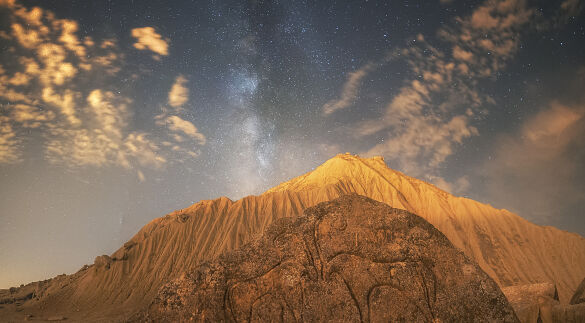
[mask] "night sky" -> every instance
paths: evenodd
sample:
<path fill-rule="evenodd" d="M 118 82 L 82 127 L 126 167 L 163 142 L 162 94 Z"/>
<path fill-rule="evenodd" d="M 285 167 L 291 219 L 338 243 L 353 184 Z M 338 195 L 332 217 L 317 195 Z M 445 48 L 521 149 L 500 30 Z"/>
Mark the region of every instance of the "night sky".
<path fill-rule="evenodd" d="M 408 0 L 388 1 L 26 1 L 0 0 L 0 288 L 73 272 L 99 255 L 112 253 L 150 220 L 201 200 L 227 196 L 234 200 L 266 189 L 312 169 L 338 153 L 350 152 L 365 157 L 383 155 L 389 167 L 429 182 L 452 193 L 513 211 L 533 222 L 585 235 L 585 2 L 581 0 L 543 1 L 506 0 L 502 1 Z"/>

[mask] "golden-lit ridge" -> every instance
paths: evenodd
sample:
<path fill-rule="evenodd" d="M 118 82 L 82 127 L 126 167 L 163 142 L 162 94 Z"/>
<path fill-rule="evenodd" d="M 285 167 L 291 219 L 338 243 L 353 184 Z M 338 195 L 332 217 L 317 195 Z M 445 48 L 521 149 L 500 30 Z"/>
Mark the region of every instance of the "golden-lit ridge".
<path fill-rule="evenodd" d="M 26 287 L 36 289 L 39 297 L 28 302 L 26 307 L 50 309 L 60 313 L 71 308 L 96 309 L 105 317 L 127 311 L 129 307 L 137 309 L 150 303 L 161 285 L 201 262 L 217 256 L 224 251 L 236 249 L 253 236 L 259 234 L 278 217 L 300 216 L 305 208 L 350 193 L 356 193 L 420 215 L 444 233 L 454 245 L 479 264 L 481 268 L 501 286 L 543 282 L 556 283 L 561 301 L 566 304 L 585 274 L 585 238 L 554 228 L 535 225 L 508 211 L 499 209 L 468 199 L 454 196 L 432 185 L 388 168 L 381 157 L 363 158 L 341 153 L 312 171 L 275 187 L 258 196 L 249 196 L 236 201 L 223 197 L 213 200 L 206 200 L 151 221 L 110 257 L 100 255 L 94 264 L 70 276 L 60 276 L 47 283 L 34 283 Z"/>

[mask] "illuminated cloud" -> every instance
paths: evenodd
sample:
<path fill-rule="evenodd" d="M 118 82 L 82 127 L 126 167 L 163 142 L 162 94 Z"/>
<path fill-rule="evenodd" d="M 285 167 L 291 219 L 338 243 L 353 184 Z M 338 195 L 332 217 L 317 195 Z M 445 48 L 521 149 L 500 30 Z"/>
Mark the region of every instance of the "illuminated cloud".
<path fill-rule="evenodd" d="M 64 47 L 53 43 L 42 43 L 37 49 L 38 58 L 43 64 L 46 67 L 40 71 L 40 81 L 45 85 L 62 85 L 65 83 L 70 81 L 77 73 L 77 68 L 75 68 L 71 62 L 66 62 L 67 53 Z"/>
<path fill-rule="evenodd" d="M 85 47 L 81 45 L 80 41 L 75 34 L 78 29 L 78 25 L 75 21 L 63 19 L 58 21 L 61 26 L 62 33 L 58 40 L 69 50 L 74 53 L 79 57 L 83 57 L 86 55 L 86 51 Z"/>
<path fill-rule="evenodd" d="M 581 13 L 585 7 L 585 3 L 582 2 L 584 1 L 578 0 L 564 0 L 561 5 L 561 9 L 563 10 L 566 15 L 575 16 Z"/>
<path fill-rule="evenodd" d="M 14 7 L 15 3 L 15 0 L 0 0 L 0 6 L 10 7 Z"/>
<path fill-rule="evenodd" d="M 177 108 L 183 105 L 188 101 L 189 97 L 189 90 L 185 86 L 188 80 L 182 76 L 178 76 L 175 81 L 168 95 L 168 104 L 173 107 Z"/>
<path fill-rule="evenodd" d="M 463 176 L 452 182 L 450 182 L 441 177 L 432 177 L 427 179 L 436 186 L 445 191 L 455 195 L 458 195 L 467 191 L 471 186 L 471 184 L 467 176 Z"/>
<path fill-rule="evenodd" d="M 55 93 L 53 89 L 49 87 L 43 89 L 42 93 L 42 97 L 43 101 L 50 104 L 55 107 L 59 108 L 61 113 L 71 125 L 76 126 L 81 124 L 81 120 L 76 116 L 75 105 L 75 97 L 79 95 L 71 90 L 67 90 L 61 95 Z"/>
<path fill-rule="evenodd" d="M 130 102 L 128 99 L 115 96 L 111 91 L 94 90 L 88 95 L 87 100 L 91 111 L 98 128 L 109 136 L 119 139 L 121 139 L 123 131 L 127 124 L 128 113 L 127 106 Z"/>
<path fill-rule="evenodd" d="M 177 116 L 169 116 L 164 119 L 164 123 L 169 130 L 176 132 L 182 133 L 196 140 L 199 144 L 204 145 L 206 142 L 206 137 L 198 131 L 198 130 L 192 123 Z M 179 136 L 174 138 L 180 138 Z M 182 141 L 181 139 L 176 141 Z"/>
<path fill-rule="evenodd" d="M 140 167 L 160 168 L 169 162 L 180 162 L 199 155 L 187 138 L 194 139 L 197 144 L 205 144 L 206 137 L 198 131 L 194 124 L 177 116 L 168 117 L 164 125 L 172 132 L 170 145 L 161 145 L 159 138 L 141 130 L 131 128 L 129 123 L 133 110 L 132 101 L 122 93 L 111 89 L 112 77 L 121 71 L 124 55 L 120 53 L 116 39 L 95 40 L 89 37 L 80 38 L 78 22 L 67 19 L 57 19 L 52 12 L 35 7 L 30 9 L 11 1 L 2 1 L 0 4 L 10 10 L 9 33 L 4 32 L 0 35 L 18 49 L 18 54 L 9 68 L 0 65 L 0 97 L 9 103 L 0 105 L 0 163 L 15 163 L 21 161 L 21 130 L 35 128 L 42 138 L 45 159 L 51 163 L 71 167 L 101 167 L 116 166 L 135 170 L 141 180 L 146 179 Z M 168 44 L 151 27 L 134 29 L 131 34 L 137 39 L 136 48 L 152 51 L 160 55 L 168 55 Z M 187 79 L 179 75 L 169 94 L 169 105 L 177 109 L 188 101 Z M 158 119 L 152 119 L 152 125 L 159 123 Z"/>
<path fill-rule="evenodd" d="M 140 182 L 145 182 L 146 180 L 146 178 L 143 172 L 139 170 L 137 172 L 137 176 Z"/>
<path fill-rule="evenodd" d="M 136 28 L 132 29 L 131 33 L 132 37 L 136 38 L 137 42 L 133 45 L 136 49 L 143 50 L 150 50 L 155 53 L 164 56 L 168 55 L 168 44 L 166 40 L 162 39 L 161 35 L 157 33 L 153 27 L 145 27 L 141 28 Z"/>
<path fill-rule="evenodd" d="M 488 1 L 474 11 L 471 17 L 471 26 L 476 29 L 481 29 L 485 31 L 494 30 L 503 30 L 521 25 L 529 21 L 533 13 L 532 10 L 527 10 L 527 5 L 525 0 L 503 0 L 501 1 Z"/>
<path fill-rule="evenodd" d="M 42 28 L 42 34 L 47 35 L 49 30 L 48 27 L 43 26 L 42 18 L 44 13 L 42 9 L 38 7 L 34 7 L 28 11 L 23 7 L 18 7 L 14 12 L 15 15 L 23 19 L 23 20 L 28 26 L 32 25 L 33 26 Z M 52 20 L 52 17 L 47 17 L 47 19 Z"/>
<path fill-rule="evenodd" d="M 108 137 L 98 132 L 91 131 L 87 129 L 53 129 L 50 137 L 47 141 L 46 152 L 47 160 L 53 164 L 63 164 L 74 167 L 89 166 L 103 166 L 111 162 L 116 160 L 115 152 L 119 146 Z"/>
<path fill-rule="evenodd" d="M 9 81 L 10 84 L 13 85 L 19 86 L 28 84 L 30 80 L 30 76 L 24 73 L 17 72 Z"/>
<path fill-rule="evenodd" d="M 390 131 L 384 140 L 364 153 L 369 156 L 378 155 L 388 156 L 393 161 L 405 172 L 414 176 L 428 176 L 444 162 L 446 158 L 454 153 L 455 145 L 462 143 L 463 139 L 478 135 L 477 129 L 469 124 L 468 116 L 457 115 L 449 120 L 440 119 L 435 116 L 426 116 L 421 112 L 415 112 L 408 115 L 403 114 L 404 126 L 395 125 L 401 129 Z"/>
<path fill-rule="evenodd" d="M 467 62 L 473 62 L 473 54 L 470 52 L 464 50 L 460 47 L 459 46 L 455 46 L 453 50 L 453 57 L 458 60 L 461 60 Z"/>
<path fill-rule="evenodd" d="M 334 113 L 335 111 L 343 109 L 353 104 L 356 99 L 356 97 L 363 78 L 371 71 L 374 70 L 375 64 L 367 64 L 362 67 L 354 72 L 350 72 L 344 85 L 339 99 L 334 99 L 329 101 L 323 106 L 322 111 L 324 115 L 328 115 Z"/>
<path fill-rule="evenodd" d="M 159 168 L 167 162 L 166 158 L 161 154 L 159 146 L 147 137 L 146 133 L 131 132 L 124 138 L 120 138 L 99 129 L 51 129 L 52 136 L 48 138 L 46 153 L 48 161 L 54 164 L 63 164 L 67 166 L 80 167 L 91 166 L 95 167 L 114 166 L 120 166 L 129 169 L 141 166 Z"/>
<path fill-rule="evenodd" d="M 0 116 L 0 163 L 7 164 L 15 163 L 20 161 L 20 152 L 18 148 L 18 143 L 15 131 L 11 125 L 9 119 L 5 117 Z"/>
<path fill-rule="evenodd" d="M 459 64 L 459 71 L 469 76 L 482 78 L 491 77 L 497 72 L 505 67 L 506 63 L 515 55 L 520 39 L 519 30 L 530 22 L 536 11 L 528 6 L 525 0 L 501 0 L 499 1 L 487 1 L 474 10 L 470 17 L 459 18 L 457 28 L 444 28 L 439 31 L 439 35 L 447 41 L 453 44 L 452 54 L 455 62 Z"/>
<path fill-rule="evenodd" d="M 128 99 L 108 91 L 94 89 L 87 97 L 88 111 L 85 128 L 63 129 L 51 129 L 51 136 L 47 148 L 47 155 L 50 162 L 56 164 L 65 164 L 77 167 L 88 166 L 94 166 L 98 167 L 118 165 L 130 169 L 139 166 L 159 168 L 167 162 L 158 144 L 148 136 L 148 134 L 129 130 L 127 120 L 129 116 L 128 105 L 132 102 Z"/>
<path fill-rule="evenodd" d="M 12 111 L 11 113 L 12 119 L 26 128 L 37 128 L 45 123 L 54 119 L 56 115 L 51 111 L 43 111 L 36 107 L 23 104 L 16 104 L 11 106 Z"/>
<path fill-rule="evenodd" d="M 549 223 L 556 216 L 560 216 L 562 208 L 576 204 L 581 204 L 585 197 L 582 191 L 582 183 L 578 181 L 585 176 L 585 160 L 585 106 L 572 107 L 553 102 L 550 106 L 524 122 L 518 131 L 500 137 L 496 142 L 493 156 L 482 165 L 478 171 L 487 184 L 488 195 L 494 202 L 511 207 L 514 211 L 522 210 L 521 215 L 543 223 Z"/>
<path fill-rule="evenodd" d="M 13 34 L 22 46 L 26 48 L 32 49 L 37 47 L 42 41 L 41 36 L 38 32 L 33 29 L 27 29 L 23 26 L 17 23 L 13 23 L 12 28 Z"/>
<path fill-rule="evenodd" d="M 388 102 L 380 115 L 357 123 L 349 131 L 358 138 L 376 136 L 380 138 L 377 144 L 366 148 L 361 153 L 368 155 L 383 155 L 394 166 L 414 176 L 426 176 L 428 180 L 440 182 L 438 174 L 442 165 L 466 139 L 480 134 L 474 123 L 486 112 L 485 106 L 496 102 L 477 88 L 477 80 L 492 79 L 497 72 L 502 70 L 515 54 L 519 41 L 519 30 L 530 22 L 535 10 L 529 8 L 524 0 L 485 1 L 468 16 L 456 18 L 457 23 L 440 29 L 437 34 L 446 46 L 435 47 L 426 41 L 424 36 L 419 34 L 404 47 L 391 53 L 384 63 L 396 60 L 405 61 L 416 78 L 406 81 L 393 98 Z M 346 107 L 358 99 L 357 92 L 362 80 L 374 70 L 371 64 L 367 64 L 350 74 L 343 87 L 341 97 L 326 104 L 322 111 L 325 116 Z M 464 183 L 448 183 L 443 180 L 443 186 L 458 192 L 454 187 L 465 187 Z M 441 1 L 445 5 L 450 1 Z"/>
<path fill-rule="evenodd" d="M 128 135 L 124 142 L 124 149 L 120 155 L 121 160 L 133 159 L 141 166 L 154 168 L 158 168 L 167 163 L 167 159 L 160 153 L 160 148 L 157 143 L 149 139 L 147 134 L 134 132 Z"/>
<path fill-rule="evenodd" d="M 400 52 L 401 56 L 406 58 L 414 73 L 422 76 L 422 80 L 413 80 L 403 86 L 386 106 L 381 117 L 360 122 L 351 130 L 356 137 L 372 136 L 377 134 L 383 136 L 379 143 L 361 153 L 368 155 L 383 155 L 397 167 L 413 176 L 426 176 L 428 180 L 437 177 L 436 173 L 442 163 L 456 151 L 456 146 L 463 143 L 464 139 L 478 135 L 478 130 L 470 123 L 475 113 L 472 108 L 477 108 L 488 99 L 483 97 L 464 82 L 455 91 L 448 86 L 460 78 L 454 62 L 444 59 L 446 56 L 431 46 L 419 34 L 416 45 Z M 439 53 L 431 58 L 424 58 L 423 52 L 434 52 Z"/>
<path fill-rule="evenodd" d="M 535 145 L 544 145 L 551 148 L 564 145 L 563 139 L 571 139 L 563 135 L 566 130 L 572 126 L 583 117 L 584 113 L 583 109 L 571 109 L 556 102 L 547 110 L 545 110 L 536 115 L 523 125 L 521 133 L 521 137 L 528 143 Z"/>

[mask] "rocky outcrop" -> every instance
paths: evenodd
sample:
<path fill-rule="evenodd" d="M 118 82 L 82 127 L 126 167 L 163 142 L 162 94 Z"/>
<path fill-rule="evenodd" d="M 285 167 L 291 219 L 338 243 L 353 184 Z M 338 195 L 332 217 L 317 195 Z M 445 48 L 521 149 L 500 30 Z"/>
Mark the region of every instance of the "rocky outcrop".
<path fill-rule="evenodd" d="M 263 237 L 254 240 L 235 251 L 224 254 L 217 261 L 206 263 L 162 288 L 148 312 L 137 316 L 134 320 L 175 321 L 363 321 L 458 322 L 484 321 L 517 322 L 515 314 L 495 282 L 461 252 L 455 248 L 444 235 L 422 218 L 405 211 L 391 208 L 386 205 L 358 195 L 349 195 L 308 209 L 302 217 L 281 219 L 268 228 Z"/>
<path fill-rule="evenodd" d="M 560 304 L 556 287 L 550 283 L 538 283 L 525 285 L 508 287 L 502 289 L 508 300 L 512 306 L 519 319 L 523 323 L 566 323 L 570 322 L 579 323 L 585 322 L 585 303 L 573 304 Z M 579 299 L 578 295 L 582 295 L 581 285 L 572 299 Z"/>
<path fill-rule="evenodd" d="M 530 284 L 501 288 L 522 323 L 535 323 L 540 322 L 545 323 L 549 323 L 553 322 L 552 315 L 552 311 L 553 307 L 559 304 L 558 294 L 556 286 L 551 283 L 539 283 L 535 284 Z"/>
<path fill-rule="evenodd" d="M 585 322 L 585 303 L 573 305 L 557 305 L 552 308 L 552 322 L 557 323 L 581 323 Z"/>
<path fill-rule="evenodd" d="M 94 263 L 95 268 L 96 270 L 102 268 L 109 269 L 111 265 L 112 261 L 112 258 L 107 255 L 103 255 L 95 258 Z"/>
<path fill-rule="evenodd" d="M 585 279 L 583 279 L 583 280 L 577 288 L 570 301 L 570 304 L 573 305 L 585 303 Z"/>

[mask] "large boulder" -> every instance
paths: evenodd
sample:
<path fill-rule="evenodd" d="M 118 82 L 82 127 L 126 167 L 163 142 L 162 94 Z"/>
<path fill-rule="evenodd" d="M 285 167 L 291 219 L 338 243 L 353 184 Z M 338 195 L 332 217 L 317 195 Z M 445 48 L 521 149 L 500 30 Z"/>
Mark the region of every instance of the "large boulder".
<path fill-rule="evenodd" d="M 459 250 L 438 230 L 422 218 L 403 210 L 394 209 L 386 205 L 358 195 L 349 195 L 305 209 L 304 216 L 278 220 L 266 230 L 262 237 L 258 237 L 239 249 L 225 254 L 215 261 L 204 263 L 195 270 L 163 286 L 147 311 L 135 317 L 136 321 L 395 321 L 420 322 L 467 322 L 476 321 L 518 322 L 513 310 L 495 282 Z"/>

